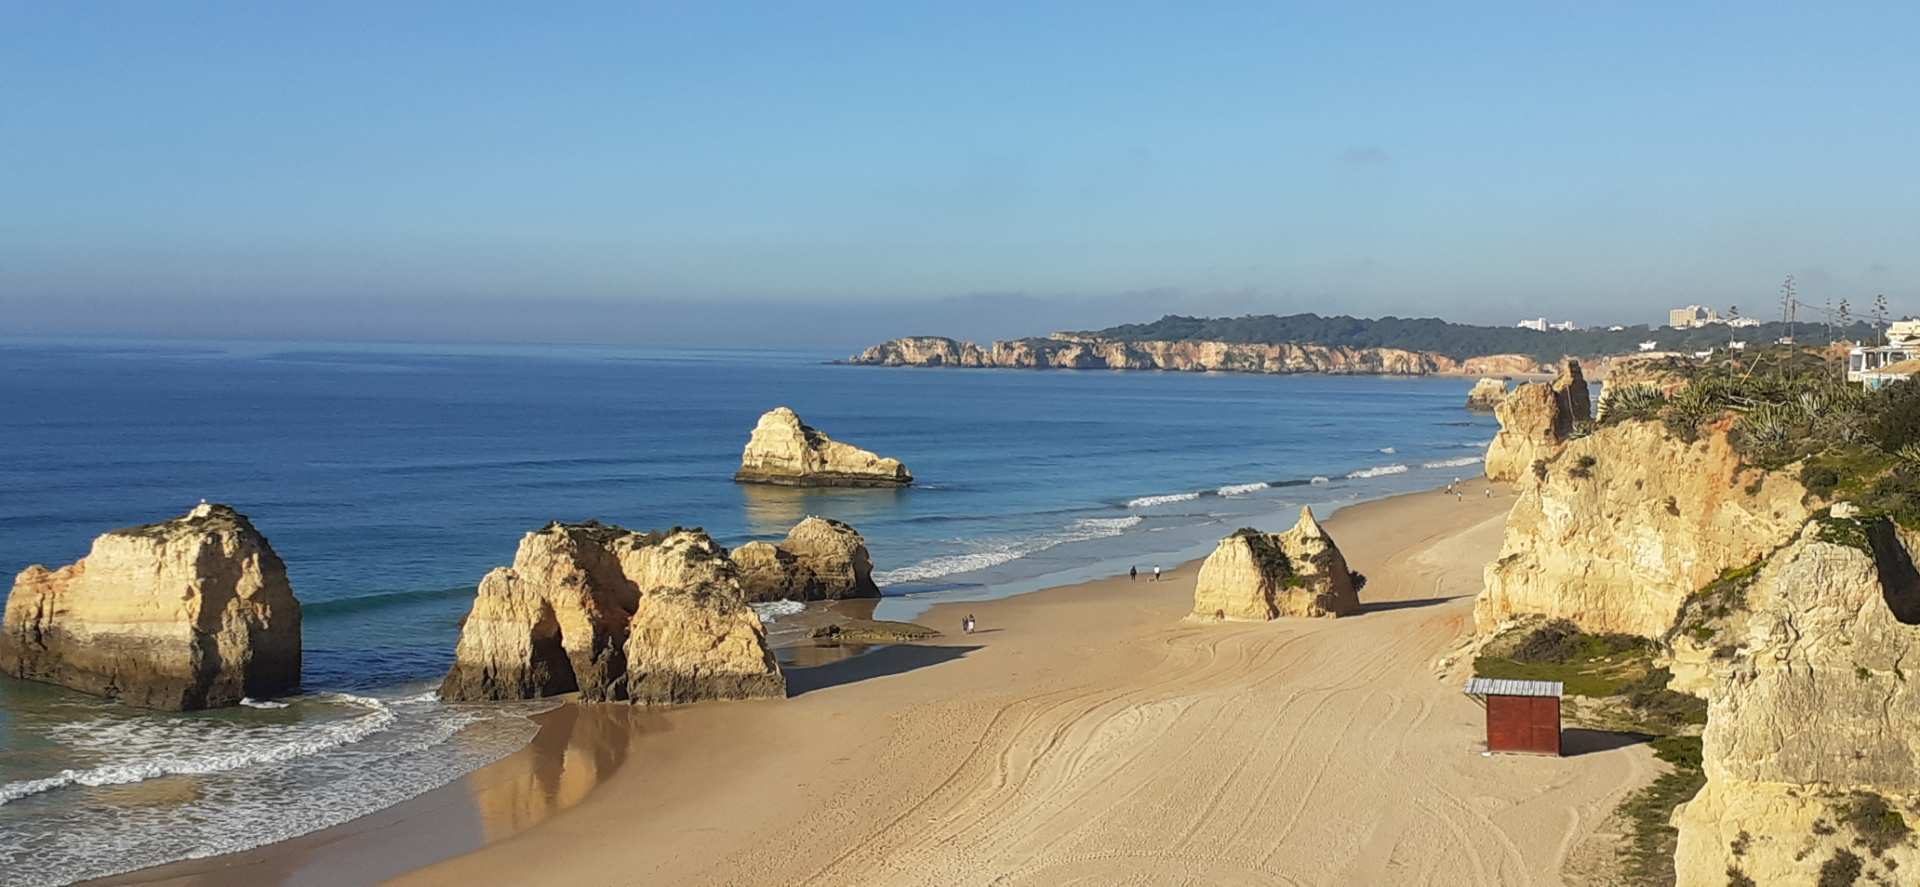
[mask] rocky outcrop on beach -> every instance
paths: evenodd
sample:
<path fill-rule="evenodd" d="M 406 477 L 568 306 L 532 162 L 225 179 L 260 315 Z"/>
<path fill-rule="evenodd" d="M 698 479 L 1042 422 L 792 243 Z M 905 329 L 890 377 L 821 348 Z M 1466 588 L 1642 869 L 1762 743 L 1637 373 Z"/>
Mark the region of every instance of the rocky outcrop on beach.
<path fill-rule="evenodd" d="M 881 457 L 871 452 L 832 439 L 822 432 L 803 423 L 792 409 L 782 406 L 761 415 L 742 454 L 741 466 L 734 476 L 735 481 L 796 486 L 853 487 L 895 487 L 910 484 L 914 478 L 898 459 Z"/>
<path fill-rule="evenodd" d="M 1745 465 L 1727 437 L 1731 421 L 1723 419 L 1691 443 L 1672 436 L 1660 422 L 1622 422 L 1573 441 L 1518 479 L 1519 497 L 1509 513 L 1501 556 L 1486 568 L 1486 581 L 1475 607 L 1476 622 L 1483 632 L 1514 616 L 1534 614 L 1569 620 L 1591 632 L 1624 632 L 1659 638 L 1673 623 L 1682 601 L 1730 569 L 1748 566 L 1780 546 L 1809 515 L 1805 490 L 1789 473 L 1770 473 Z"/>
<path fill-rule="evenodd" d="M 1702 749 L 1707 785 L 1673 816 L 1680 835 L 1675 862 L 1680 885 L 1828 883 L 1827 872 L 1852 873 L 1874 883 L 1906 883 L 1920 867 L 1920 844 L 1910 831 L 1920 810 L 1920 695 L 1907 675 L 1920 656 L 1920 581 L 1912 561 L 1920 535 L 1898 532 L 1885 520 L 1817 519 L 1808 523 L 1791 544 L 1767 560 L 1747 594 L 1752 616 L 1714 679 Z"/>
<path fill-rule="evenodd" d="M 749 601 L 795 600 L 808 601 L 880 596 L 872 577 L 872 561 L 863 537 L 853 528 L 842 522 L 811 515 L 793 527 L 781 543 L 751 542 L 736 548 L 730 556 L 739 570 L 741 585 Z"/>
<path fill-rule="evenodd" d="M 1483 377 L 1478 380 L 1467 395 L 1466 404 L 1467 409 L 1475 411 L 1490 412 L 1507 396 L 1508 390 L 1505 380 L 1487 377 Z"/>
<path fill-rule="evenodd" d="M 225 505 L 203 503 L 181 517 L 159 523 L 111 531 L 96 538 L 87 556 L 58 570 L 32 565 L 17 576 L 0 625 L 0 670 L 15 677 L 54 684 L 140 706 L 168 710 L 193 710 L 233 705 L 248 697 L 269 698 L 297 690 L 301 669 L 301 609 L 289 584 L 284 564 L 246 516 Z"/>
<path fill-rule="evenodd" d="M 1534 463 L 1551 459 L 1573 434 L 1576 427 L 1592 417 L 1590 394 L 1579 363 L 1569 359 L 1553 382 L 1524 384 L 1497 403 L 1493 409 L 1501 427 L 1489 447 L 1485 459 L 1485 474 L 1491 480 L 1513 482 L 1533 470 Z"/>
<path fill-rule="evenodd" d="M 727 553 L 702 532 L 684 531 L 672 534 L 647 552 L 659 568 L 648 574 L 656 581 L 641 584 L 641 595 L 626 647 L 628 697 L 635 703 L 676 704 L 715 699 L 783 698 L 786 682 L 768 642 L 762 622 L 747 603 Z"/>
<path fill-rule="evenodd" d="M 1305 507 L 1294 527 L 1281 533 L 1265 533 L 1245 528 L 1222 540 L 1203 563 L 1197 576 L 1193 618 L 1263 622 L 1284 616 L 1301 617 L 1341 616 L 1358 611 L 1359 604 L 1355 579 L 1336 544 Z"/>
<path fill-rule="evenodd" d="M 451 701 L 527 699 L 578 691 L 586 701 L 631 699 L 647 703 L 775 695 L 785 684 L 767 646 L 764 630 L 748 604 L 728 553 L 699 529 L 641 533 L 595 522 L 569 524 L 555 523 L 523 537 L 512 566 L 495 569 L 482 580 L 456 649 L 455 663 L 441 686 L 441 698 Z"/>
<path fill-rule="evenodd" d="M 1459 360 L 1437 353 L 1391 348 L 1359 348 L 1305 344 L 1275 344 L 1188 340 L 1120 340 L 1059 332 L 1049 337 L 997 341 L 987 347 L 943 337 L 913 337 L 897 339 L 869 348 L 847 360 L 852 364 L 888 366 L 1108 369 L 1290 373 L 1423 375 L 1438 373 L 1490 375 L 1536 372 L 1539 365 L 1523 355 L 1490 355 Z"/>

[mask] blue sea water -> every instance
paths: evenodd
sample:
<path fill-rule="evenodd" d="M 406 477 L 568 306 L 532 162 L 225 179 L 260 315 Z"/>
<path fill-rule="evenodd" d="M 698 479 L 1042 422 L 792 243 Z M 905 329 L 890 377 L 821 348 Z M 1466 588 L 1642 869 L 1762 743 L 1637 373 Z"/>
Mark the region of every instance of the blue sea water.
<path fill-rule="evenodd" d="M 290 836 L 391 804 L 504 754 L 528 739 L 527 706 L 444 706 L 431 698 L 480 575 L 510 560 L 521 535 L 550 521 L 595 518 L 632 527 L 703 526 L 725 545 L 778 537 L 808 513 L 846 520 L 866 535 L 886 595 L 881 615 L 908 616 L 929 603 L 1005 594 L 1198 556 L 1237 526 L 1284 527 L 1303 503 L 1325 508 L 1471 476 L 1495 425 L 1462 409 L 1468 380 L 1174 373 L 899 369 L 831 365 L 826 351 L 198 342 L 0 342 L 0 572 L 72 562 L 103 529 L 176 517 L 204 497 L 246 512 L 284 559 L 305 614 L 305 695 L 273 706 L 180 716 L 144 713 L 52 688 L 0 678 L 0 883 L 55 883 Z M 911 489 L 811 491 L 736 485 L 729 478 L 757 415 L 783 403 L 832 436 L 907 462 L 918 479 Z"/>

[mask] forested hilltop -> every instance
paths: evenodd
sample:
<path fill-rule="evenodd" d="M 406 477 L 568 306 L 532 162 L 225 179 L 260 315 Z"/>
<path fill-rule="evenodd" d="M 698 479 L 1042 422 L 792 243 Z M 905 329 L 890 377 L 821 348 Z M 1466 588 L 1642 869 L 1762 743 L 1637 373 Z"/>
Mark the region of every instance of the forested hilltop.
<path fill-rule="evenodd" d="M 1618 330 L 1538 331 L 1524 328 L 1468 325 L 1431 318 L 1401 318 L 1390 316 L 1375 319 L 1304 314 L 1206 318 L 1169 315 L 1150 323 L 1121 325 L 1099 330 L 1065 333 L 1071 336 L 1128 342 L 1149 341 L 1211 341 L 1252 344 L 1308 344 L 1355 348 L 1390 348 L 1435 353 L 1459 360 L 1482 355 L 1522 354 L 1547 363 L 1565 356 L 1591 356 L 1635 353 L 1642 342 L 1654 341 L 1658 350 L 1690 352 L 1726 345 L 1730 339 L 1756 344 L 1772 342 L 1788 334 L 1785 323 L 1769 322 L 1753 327 L 1731 328 L 1723 324 L 1686 329 L 1637 325 Z M 1867 322 L 1857 322 L 1845 329 L 1801 321 L 1792 330 L 1799 344 L 1822 345 L 1836 339 L 1863 340 L 1873 335 Z"/>

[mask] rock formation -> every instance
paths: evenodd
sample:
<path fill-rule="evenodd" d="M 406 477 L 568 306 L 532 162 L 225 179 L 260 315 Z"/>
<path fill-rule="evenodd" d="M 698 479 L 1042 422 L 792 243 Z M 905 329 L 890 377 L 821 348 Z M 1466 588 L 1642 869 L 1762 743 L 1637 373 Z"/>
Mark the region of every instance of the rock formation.
<path fill-rule="evenodd" d="M 512 566 L 495 569 L 482 580 L 456 649 L 455 663 L 442 684 L 441 696 L 450 701 L 525 699 L 578 691 L 582 699 L 668 702 L 775 695 L 769 688 L 785 687 L 757 617 L 747 605 L 728 554 L 702 531 L 674 529 L 664 533 L 639 533 L 591 522 L 583 524 L 554 524 L 523 537 Z"/>
<path fill-rule="evenodd" d="M 1479 379 L 1470 391 L 1466 400 L 1466 406 L 1469 410 L 1480 411 L 1492 411 L 1507 395 L 1508 390 L 1505 381 L 1496 378 L 1484 377 Z"/>
<path fill-rule="evenodd" d="M 795 600 L 807 601 L 880 596 L 872 577 L 872 562 L 862 536 L 848 524 L 811 515 L 792 528 L 785 539 L 777 545 L 764 542 L 752 542 L 735 549 L 730 556 L 739 570 L 741 585 L 749 601 Z"/>
<path fill-rule="evenodd" d="M 1578 424 L 1592 418 L 1590 394 L 1578 362 L 1569 360 L 1551 383 L 1532 383 L 1521 386 L 1496 404 L 1495 413 L 1501 427 L 1488 449 L 1485 459 L 1486 477 L 1498 481 L 1516 481 L 1531 470 L 1534 462 L 1550 459 L 1571 436 Z"/>
<path fill-rule="evenodd" d="M 1788 539 L 1810 513 L 1802 503 L 1807 491 L 1787 473 L 1769 473 L 1745 466 L 1727 438 L 1728 420 L 1708 428 L 1694 444 L 1675 438 L 1658 422 L 1622 422 L 1573 441 L 1543 465 L 1539 476 L 1529 469 L 1521 479 L 1519 496 L 1510 513 L 1500 558 L 1486 568 L 1486 582 L 1475 608 L 1476 624 L 1485 632 L 1514 615 L 1535 614 L 1571 620 L 1585 630 L 1659 637 L 1672 625 L 1681 602 L 1729 569 L 1751 565 Z"/>
<path fill-rule="evenodd" d="M 832 439 L 818 430 L 804 424 L 793 410 L 783 406 L 762 414 L 743 452 L 741 466 L 735 476 L 735 481 L 801 486 L 879 487 L 903 486 L 912 483 L 912 475 L 902 463 Z"/>
<path fill-rule="evenodd" d="M 988 347 L 941 337 L 899 338 L 867 349 L 847 361 L 853 364 L 891 366 L 1107 369 L 1140 369 L 1235 372 L 1422 375 L 1438 373 L 1488 375 L 1535 372 L 1539 365 L 1523 355 L 1490 355 L 1458 360 L 1436 353 L 1390 348 L 1359 348 L 1305 344 L 1274 344 L 1187 340 L 1117 340 L 1071 333 L 1057 333 L 1049 337 L 998 341 Z"/>
<path fill-rule="evenodd" d="M 675 532 L 645 553 L 664 568 L 650 573 L 657 582 L 641 582 L 641 596 L 626 646 L 627 694 L 636 703 L 673 704 L 715 699 L 781 698 L 785 696 L 785 679 L 767 642 L 764 626 L 744 598 L 734 569 L 725 552 L 702 532 Z"/>
<path fill-rule="evenodd" d="M 265 698 L 290 693 L 299 686 L 301 667 L 301 613 L 281 560 L 245 516 L 225 505 L 202 503 L 184 516 L 166 522 L 111 531 L 96 538 L 87 556 L 56 571 L 31 565 L 16 578 L 0 629 L 0 671 L 20 678 L 51 683 L 145 707 L 182 711 L 232 705 L 246 697 Z"/>
<path fill-rule="evenodd" d="M 1910 833 L 1920 801 L 1920 692 L 1908 676 L 1920 656 L 1920 579 L 1913 567 L 1914 535 L 1903 539 L 1886 521 L 1815 520 L 1763 567 L 1748 594 L 1752 612 L 1745 637 L 1717 674 L 1709 698 L 1709 722 L 1704 735 L 1705 787 L 1673 816 L 1680 831 L 1676 865 L 1679 885 L 1727 885 L 1736 871 L 1756 884 L 1824 883 L 1823 866 L 1858 867 L 1873 883 L 1907 883 L 1920 868 L 1920 845 Z"/>
<path fill-rule="evenodd" d="M 1193 618 L 1262 621 L 1285 616 L 1309 617 L 1338 616 L 1357 612 L 1359 604 L 1354 579 L 1338 547 L 1314 518 L 1309 508 L 1304 508 L 1294 528 L 1273 534 L 1244 529 L 1222 540 L 1201 566 L 1196 583 Z"/>

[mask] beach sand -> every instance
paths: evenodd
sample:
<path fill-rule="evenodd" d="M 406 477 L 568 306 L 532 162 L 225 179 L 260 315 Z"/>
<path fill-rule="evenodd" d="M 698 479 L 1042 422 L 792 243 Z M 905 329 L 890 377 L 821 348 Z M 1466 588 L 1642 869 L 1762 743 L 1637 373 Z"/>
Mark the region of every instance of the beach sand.
<path fill-rule="evenodd" d="M 1186 621 L 1198 563 L 1183 564 L 1157 583 L 1117 577 L 997 601 L 935 607 L 919 620 L 949 633 L 931 644 L 885 647 L 860 657 L 791 672 L 789 700 L 704 705 L 663 712 L 568 704 L 548 714 L 533 745 L 456 783 L 359 821 L 253 851 L 147 870 L 119 881 L 182 884 L 362 883 L 392 877 L 400 884 L 1549 884 L 1624 796 L 1659 771 L 1647 749 L 1615 736 L 1568 730 L 1568 757 L 1483 756 L 1483 710 L 1434 667 L 1468 632 L 1482 567 L 1497 554 L 1510 495 L 1483 498 L 1476 481 L 1463 501 L 1436 491 L 1350 506 L 1325 523 L 1355 569 L 1369 576 L 1362 615 L 1334 620 L 1221 623 Z M 975 613 L 982 629 L 970 637 L 957 631 L 963 614 Z"/>

